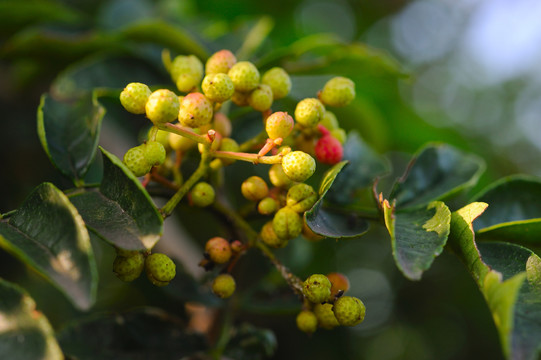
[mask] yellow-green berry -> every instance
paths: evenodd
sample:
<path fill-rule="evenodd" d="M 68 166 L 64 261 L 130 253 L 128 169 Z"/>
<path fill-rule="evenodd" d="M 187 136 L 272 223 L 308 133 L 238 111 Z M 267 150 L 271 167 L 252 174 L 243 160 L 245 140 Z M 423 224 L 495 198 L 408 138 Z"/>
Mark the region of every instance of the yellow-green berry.
<path fill-rule="evenodd" d="M 213 107 L 211 102 L 202 93 L 194 92 L 185 96 L 182 100 L 178 114 L 178 119 L 183 126 L 194 128 L 209 124 L 212 120 L 213 116 Z"/>
<path fill-rule="evenodd" d="M 262 83 L 270 86 L 273 94 L 274 100 L 280 99 L 286 97 L 289 93 L 291 89 L 291 80 L 289 76 L 286 71 L 282 68 L 278 67 L 274 67 L 263 74 L 261 81 Z"/>
<path fill-rule="evenodd" d="M 346 131 L 342 128 L 337 128 L 332 130 L 331 130 L 330 134 L 339 141 L 342 145 L 346 143 L 347 137 Z"/>
<path fill-rule="evenodd" d="M 221 298 L 229 298 L 234 293 L 236 288 L 236 284 L 234 278 L 229 274 L 219 274 L 214 280 L 212 284 L 212 290 L 214 294 Z"/>
<path fill-rule="evenodd" d="M 145 157 L 147 162 L 152 166 L 157 166 L 163 164 L 165 160 L 166 156 L 166 152 L 164 146 L 160 142 L 156 141 L 149 141 L 143 144 Z"/>
<path fill-rule="evenodd" d="M 340 325 L 334 314 L 333 309 L 333 304 L 328 303 L 320 304 L 314 304 L 313 310 L 318 322 L 319 327 L 326 329 L 331 329 Z"/>
<path fill-rule="evenodd" d="M 222 138 L 221 141 L 220 147 L 220 151 L 224 151 L 235 152 L 239 151 L 239 146 L 237 142 L 234 139 L 230 138 Z M 229 165 L 235 162 L 237 160 L 231 159 L 227 159 L 224 158 L 220 159 L 223 164 L 224 165 Z"/>
<path fill-rule="evenodd" d="M 274 230 L 277 236 L 282 239 L 291 239 L 295 238 L 301 234 L 302 230 L 302 225 L 303 221 L 299 214 L 293 210 L 287 207 L 284 207 L 277 211 L 272 220 Z"/>
<path fill-rule="evenodd" d="M 174 121 L 177 118 L 179 110 L 179 99 L 177 95 L 171 91 L 166 89 L 161 89 L 153 92 L 149 97 L 145 107 L 146 116 L 155 124 L 160 124 Z"/>
<path fill-rule="evenodd" d="M 148 279 L 156 286 L 165 286 L 175 277 L 176 273 L 176 267 L 174 263 L 167 255 L 159 253 L 155 253 L 148 256 L 145 261 L 145 268 Z"/>
<path fill-rule="evenodd" d="M 315 173 L 316 165 L 315 160 L 308 154 L 304 152 L 300 151 L 294 151 L 285 155 L 282 160 L 282 166 L 285 173 L 292 181 L 303 182 L 313 175 L 314 171 Z"/>
<path fill-rule="evenodd" d="M 259 83 L 260 79 L 260 74 L 258 70 L 254 64 L 250 62 L 246 61 L 242 61 L 235 63 L 231 68 L 228 73 L 229 76 L 233 82 L 236 91 L 245 92 L 251 91 L 255 89 Z"/>
<path fill-rule="evenodd" d="M 197 143 L 196 142 L 183 136 L 176 134 L 170 133 L 169 138 L 169 144 L 173 150 L 185 152 L 195 145 Z M 194 129 L 196 133 L 197 131 L 198 133 L 198 129 Z"/>
<path fill-rule="evenodd" d="M 235 90 L 231 98 L 231 101 L 236 105 L 240 107 L 248 106 L 249 104 L 248 102 L 249 92 L 246 93 Z"/>
<path fill-rule="evenodd" d="M 205 95 L 209 100 L 220 103 L 227 101 L 231 98 L 235 90 L 233 83 L 227 74 L 221 73 L 214 74 L 209 74 L 204 77 L 202 84 L 202 89 Z"/>
<path fill-rule="evenodd" d="M 324 126 L 327 130 L 331 131 L 339 127 L 339 124 L 336 115 L 330 111 L 326 110 L 322 119 L 319 123 Z"/>
<path fill-rule="evenodd" d="M 304 281 L 303 286 L 303 295 L 311 302 L 316 304 L 325 302 L 329 298 L 331 291 L 331 283 L 328 278 L 324 275 L 320 274 L 313 274 Z"/>
<path fill-rule="evenodd" d="M 215 191 L 213 187 L 209 184 L 205 182 L 199 182 L 194 186 L 190 192 L 190 199 L 193 205 L 200 207 L 205 207 L 210 205 L 214 202 L 215 198 Z"/>
<path fill-rule="evenodd" d="M 325 108 L 321 102 L 317 99 L 313 98 L 307 98 L 300 101 L 297 105 L 295 111 L 295 121 L 308 128 L 314 127 L 323 119 L 325 112 Z"/>
<path fill-rule="evenodd" d="M 241 188 L 242 193 L 245 198 L 251 201 L 258 201 L 264 198 L 268 195 L 269 190 L 267 185 L 265 181 L 261 177 L 257 176 L 251 176 L 242 183 Z"/>
<path fill-rule="evenodd" d="M 205 71 L 207 74 L 222 73 L 228 73 L 231 68 L 237 61 L 235 55 L 231 51 L 223 49 L 211 55 L 207 61 L 205 67 Z"/>
<path fill-rule="evenodd" d="M 149 172 L 152 167 L 152 165 L 146 160 L 144 147 L 140 145 L 130 149 L 126 152 L 123 158 L 123 162 L 133 174 L 137 177 L 143 176 Z"/>
<path fill-rule="evenodd" d="M 354 326 L 360 324 L 364 319 L 366 310 L 365 306 L 361 300 L 355 297 L 346 296 L 342 296 L 334 302 L 333 310 L 334 314 L 340 325 L 345 326 Z"/>
<path fill-rule="evenodd" d="M 173 61 L 171 67 L 171 75 L 173 80 L 176 84 L 180 92 L 188 92 L 199 86 L 203 73 L 203 64 L 196 56 L 192 55 L 184 56 L 179 54 Z"/>
<path fill-rule="evenodd" d="M 295 183 L 285 174 L 285 173 L 281 164 L 274 164 L 270 167 L 269 172 L 269 178 L 272 184 L 277 187 L 282 188 L 288 188 Z"/>
<path fill-rule="evenodd" d="M 355 97 L 355 84 L 351 79 L 343 77 L 334 77 L 327 82 L 324 86 L 323 90 L 319 93 L 319 98 L 323 104 L 334 107 L 342 107 L 348 105 Z"/>
<path fill-rule="evenodd" d="M 318 197 L 316 191 L 309 185 L 301 183 L 290 188 L 287 193 L 287 206 L 298 213 L 302 213 L 310 209 L 316 202 Z"/>
<path fill-rule="evenodd" d="M 125 256 L 117 255 L 113 263 L 113 271 L 118 278 L 123 281 L 129 282 L 137 279 L 140 275 L 144 267 L 145 260 L 143 254 L 139 252 L 135 251 L 129 256 Z"/>
<path fill-rule="evenodd" d="M 288 239 L 284 238 L 279 238 L 276 234 L 274 230 L 272 221 L 267 221 L 262 228 L 260 234 L 262 241 L 267 245 L 274 248 L 280 248 L 285 247 L 288 243 Z"/>
<path fill-rule="evenodd" d="M 278 203 L 277 202 L 274 198 L 270 197 L 264 197 L 258 204 L 257 208 L 259 213 L 263 215 L 269 215 L 277 211 L 278 207 Z"/>
<path fill-rule="evenodd" d="M 131 113 L 136 114 L 145 114 L 145 109 L 146 103 L 148 99 L 151 94 L 151 91 L 147 85 L 137 82 L 129 83 L 120 94 L 120 100 L 122 105 L 125 109 Z"/>
<path fill-rule="evenodd" d="M 270 115 L 266 120 L 265 125 L 265 129 L 270 139 L 285 138 L 290 134 L 293 129 L 294 125 L 294 121 L 292 117 L 286 112 L 275 112 Z"/>
<path fill-rule="evenodd" d="M 307 310 L 303 310 L 298 314 L 296 318 L 296 322 L 298 329 L 306 333 L 310 334 L 316 331 L 317 329 L 318 321 L 315 314 L 311 311 Z"/>
<path fill-rule="evenodd" d="M 218 264 L 222 264 L 227 262 L 231 259 L 232 251 L 229 242 L 225 239 L 221 237 L 215 237 L 208 240 L 205 246 L 205 251 L 209 256 L 212 261 Z"/>
<path fill-rule="evenodd" d="M 249 94 L 248 99 L 249 104 L 254 110 L 262 112 L 269 110 L 273 102 L 273 94 L 270 86 L 264 84 L 260 84 Z"/>
<path fill-rule="evenodd" d="M 171 134 L 167 131 L 162 130 L 158 130 L 156 134 L 155 141 L 157 141 L 161 143 L 167 151 L 168 148 L 169 150 L 169 134 Z M 148 131 L 147 139 L 149 139 L 149 136 L 152 130 L 152 128 Z"/>

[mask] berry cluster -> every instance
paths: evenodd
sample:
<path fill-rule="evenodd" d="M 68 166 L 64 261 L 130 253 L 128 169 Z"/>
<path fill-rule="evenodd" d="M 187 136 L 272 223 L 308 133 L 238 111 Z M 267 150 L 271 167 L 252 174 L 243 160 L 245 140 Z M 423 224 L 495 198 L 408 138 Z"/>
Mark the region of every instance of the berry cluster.
<path fill-rule="evenodd" d="M 156 286 L 166 286 L 176 276 L 176 267 L 173 261 L 167 255 L 159 253 L 143 253 L 139 251 L 130 251 L 117 248 L 117 255 L 113 264 L 113 271 L 120 280 L 128 282 L 132 281 L 138 278 L 144 269 L 149 280 Z"/>

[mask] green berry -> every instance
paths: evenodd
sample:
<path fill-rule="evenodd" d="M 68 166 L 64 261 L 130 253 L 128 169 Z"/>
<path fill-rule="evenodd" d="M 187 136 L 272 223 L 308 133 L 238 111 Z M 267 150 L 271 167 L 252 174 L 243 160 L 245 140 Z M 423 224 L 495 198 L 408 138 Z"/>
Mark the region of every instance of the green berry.
<path fill-rule="evenodd" d="M 291 89 L 291 80 L 289 76 L 285 70 L 279 67 L 274 67 L 263 74 L 261 81 L 262 83 L 270 86 L 272 90 L 274 100 L 280 99 L 286 97 L 289 93 Z"/>
<path fill-rule="evenodd" d="M 164 146 L 160 142 L 156 141 L 149 141 L 143 144 L 145 157 L 147 162 L 152 166 L 157 166 L 163 164 L 165 160 L 166 156 L 166 152 Z"/>
<path fill-rule="evenodd" d="M 270 86 L 263 84 L 259 84 L 257 88 L 252 91 L 248 97 L 248 103 L 254 110 L 262 112 L 269 110 L 272 104 L 273 100 L 273 94 Z"/>
<path fill-rule="evenodd" d="M 269 170 L 269 178 L 271 182 L 275 187 L 282 188 L 288 188 L 295 183 L 285 174 L 285 173 L 281 164 L 273 164 Z"/>
<path fill-rule="evenodd" d="M 124 163 L 133 174 L 137 177 L 143 176 L 149 172 L 152 167 L 152 165 L 148 163 L 146 159 L 144 147 L 142 145 L 129 149 L 125 154 L 123 160 Z"/>
<path fill-rule="evenodd" d="M 319 97 L 322 103 L 329 106 L 336 107 L 342 107 L 348 105 L 355 97 L 355 85 L 352 80 L 344 77 L 336 77 L 329 80 L 324 86 L 323 90 L 320 92 Z"/>
<path fill-rule="evenodd" d="M 195 146 L 196 142 L 183 136 L 176 134 L 170 133 L 169 138 L 169 144 L 173 150 L 184 152 L 185 152 L 191 148 L 191 147 Z M 194 132 L 199 133 L 199 129 L 194 129 Z"/>
<path fill-rule="evenodd" d="M 178 119 L 183 126 L 194 128 L 209 124 L 212 120 L 213 114 L 213 107 L 211 102 L 202 93 L 194 92 L 185 96 L 180 104 L 180 108 L 178 114 Z"/>
<path fill-rule="evenodd" d="M 129 282 L 137 279 L 140 275 L 144 267 L 144 261 L 145 263 L 144 255 L 139 252 L 135 251 L 127 256 L 117 255 L 114 261 L 113 266 L 113 271 L 118 278 L 123 281 Z"/>
<path fill-rule="evenodd" d="M 268 221 L 262 228 L 260 233 L 261 239 L 265 244 L 271 247 L 276 248 L 280 248 L 285 247 L 288 243 L 288 239 L 283 238 L 279 238 L 276 234 L 274 230 L 272 221 Z"/>
<path fill-rule="evenodd" d="M 228 73 L 229 76 L 233 82 L 236 91 L 245 92 L 249 92 L 255 89 L 259 83 L 260 79 L 260 74 L 258 70 L 255 65 L 250 62 L 246 61 L 241 61 L 232 66 Z"/>
<path fill-rule="evenodd" d="M 340 325 L 345 326 L 354 326 L 360 324 L 364 320 L 365 314 L 365 306 L 361 300 L 357 298 L 348 296 L 342 296 L 334 302 L 333 310 L 334 314 Z"/>
<path fill-rule="evenodd" d="M 234 139 L 230 138 L 222 138 L 221 141 L 220 147 L 220 151 L 224 151 L 235 152 L 239 151 L 239 146 L 237 142 Z M 223 165 L 229 165 L 235 162 L 236 160 L 231 159 L 227 159 L 223 158 L 225 159 L 220 159 Z"/>
<path fill-rule="evenodd" d="M 294 121 L 292 117 L 286 112 L 275 112 L 270 115 L 266 120 L 265 125 L 265 129 L 270 139 L 275 139 L 280 138 L 284 139 L 290 134 L 293 129 L 294 125 Z"/>
<path fill-rule="evenodd" d="M 156 134 L 155 141 L 157 141 L 163 145 L 166 150 L 168 149 L 169 145 L 169 134 L 171 134 L 167 131 L 162 130 L 158 130 Z M 149 131 L 148 135 L 150 135 L 152 128 Z M 147 136 L 147 139 L 149 139 L 149 136 Z"/>
<path fill-rule="evenodd" d="M 222 264 L 227 262 L 231 259 L 232 251 L 229 242 L 225 239 L 221 237 L 215 237 L 208 240 L 205 246 L 205 251 L 209 256 L 212 261 L 218 264 Z"/>
<path fill-rule="evenodd" d="M 140 83 L 135 82 L 133 83 L 129 83 L 120 94 L 120 100 L 122 105 L 125 109 L 131 113 L 136 114 L 145 114 L 145 106 L 148 99 L 151 94 L 151 91 L 147 85 Z"/>
<path fill-rule="evenodd" d="M 228 50 L 223 49 L 217 52 L 210 56 L 206 63 L 205 67 L 205 71 L 207 74 L 222 73 L 228 73 L 231 68 L 237 61 L 235 55 Z"/>
<path fill-rule="evenodd" d="M 334 314 L 333 309 L 333 304 L 327 303 L 322 304 L 318 304 L 314 305 L 313 311 L 317 319 L 319 327 L 326 329 L 331 329 L 340 325 Z"/>
<path fill-rule="evenodd" d="M 192 189 L 190 193 L 190 199 L 193 205 L 200 207 L 205 207 L 210 205 L 214 202 L 215 198 L 215 191 L 213 187 L 209 184 L 205 182 L 198 182 Z"/>
<path fill-rule="evenodd" d="M 325 111 L 324 115 L 320 122 L 320 124 L 324 126 L 327 130 L 331 131 L 339 127 L 339 124 L 337 118 L 335 114 L 329 111 Z"/>
<path fill-rule="evenodd" d="M 298 314 L 296 318 L 296 322 L 298 329 L 306 333 L 310 334 L 316 331 L 317 329 L 318 321 L 315 314 L 311 311 L 307 310 L 303 310 Z"/>
<path fill-rule="evenodd" d="M 234 278 L 229 274 L 219 274 L 214 280 L 212 284 L 212 290 L 218 297 L 223 298 L 229 298 L 234 293 L 236 288 L 236 284 Z"/>
<path fill-rule="evenodd" d="M 324 275 L 320 274 L 313 274 L 304 281 L 303 286 L 303 293 L 306 298 L 311 302 L 316 304 L 325 302 L 329 298 L 331 291 L 331 283 L 328 278 Z"/>
<path fill-rule="evenodd" d="M 223 113 L 219 112 L 218 112 L 214 114 L 213 123 L 213 129 L 219 133 L 224 138 L 230 137 L 232 132 L 232 127 L 230 119 Z"/>
<path fill-rule="evenodd" d="M 214 74 L 207 74 L 203 80 L 202 89 L 205 95 L 209 100 L 220 103 L 227 101 L 231 98 L 235 90 L 233 83 L 227 74 L 221 73 Z"/>
<path fill-rule="evenodd" d="M 255 176 L 251 176 L 242 183 L 241 188 L 241 192 L 245 198 L 251 201 L 258 201 L 264 198 L 268 195 L 269 190 L 267 185 L 265 181 L 261 177 Z"/>
<path fill-rule="evenodd" d="M 160 124 L 174 121 L 177 118 L 179 110 L 179 99 L 177 95 L 171 91 L 166 89 L 161 89 L 153 92 L 149 97 L 145 107 L 146 116 L 155 124 Z"/>
<path fill-rule="evenodd" d="M 155 253 L 148 256 L 145 261 L 145 268 L 148 279 L 156 286 L 165 286 L 175 277 L 176 273 L 176 267 L 173 261 L 169 257 L 164 254 L 159 253 Z"/>
<path fill-rule="evenodd" d="M 285 155 L 282 160 L 282 166 L 285 173 L 292 181 L 303 182 L 313 175 L 314 171 L 315 173 L 316 165 L 315 160 L 311 156 L 304 152 L 300 151 L 294 151 Z"/>
<path fill-rule="evenodd" d="M 310 209 L 316 202 L 318 197 L 316 191 L 309 185 L 301 183 L 290 188 L 287 193 L 287 206 L 298 213 L 302 213 Z"/>
<path fill-rule="evenodd" d="M 171 75 L 173 80 L 176 84 L 180 92 L 189 92 L 198 86 L 201 80 L 203 73 L 203 64 L 196 56 L 192 55 L 184 56 L 179 54 L 173 61 L 171 67 Z"/>
<path fill-rule="evenodd" d="M 300 101 L 297 105 L 295 111 L 295 121 L 308 128 L 314 127 L 323 119 L 325 112 L 325 108 L 321 102 L 317 99 L 313 98 L 307 98 Z"/>
<path fill-rule="evenodd" d="M 330 134 L 335 138 L 343 145 L 344 145 L 347 139 L 347 135 L 345 130 L 341 128 L 338 128 L 331 130 Z"/>
<path fill-rule="evenodd" d="M 277 211 L 278 207 L 278 204 L 276 200 L 271 197 L 264 197 L 258 204 L 257 208 L 259 213 L 263 215 L 269 215 Z"/>
<path fill-rule="evenodd" d="M 303 221 L 299 214 L 293 210 L 287 207 L 284 207 L 277 211 L 272 220 L 274 230 L 277 236 L 282 239 L 291 239 L 295 238 L 301 234 Z"/>

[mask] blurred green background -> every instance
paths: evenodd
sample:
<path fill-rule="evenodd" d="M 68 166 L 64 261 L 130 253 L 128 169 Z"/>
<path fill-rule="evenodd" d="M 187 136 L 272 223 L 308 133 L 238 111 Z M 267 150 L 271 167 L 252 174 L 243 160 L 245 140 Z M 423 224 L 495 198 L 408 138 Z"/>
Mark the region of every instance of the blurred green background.
<path fill-rule="evenodd" d="M 399 176 L 409 155 L 428 141 L 443 141 L 479 155 L 487 161 L 487 170 L 474 192 L 497 178 L 518 172 L 541 176 L 541 66 L 541 24 L 538 20 L 541 4 L 535 0 L 379 1 L 251 1 L 37 0 L 16 1 L 2 0 L 0 4 L 0 135 L 1 176 L 0 181 L 0 213 L 15 209 L 35 186 L 47 180 L 65 189 L 72 185 L 52 167 L 40 145 L 36 130 L 36 112 L 41 94 L 50 90 L 56 78 L 54 91 L 70 91 L 70 84 L 57 79 L 106 60 L 110 67 L 96 66 L 92 78 L 76 86 L 112 86 L 125 77 L 130 81 L 152 80 L 156 86 L 169 80 L 160 60 L 161 49 L 170 48 L 173 54 L 193 52 L 202 57 L 223 48 L 238 51 L 264 69 L 276 65 L 285 67 L 294 78 L 291 98 L 277 105 L 287 107 L 303 97 L 312 96 L 331 75 L 345 75 L 356 81 L 357 97 L 353 105 L 337 112 L 341 125 L 348 130 L 357 129 L 368 144 L 393 160 L 395 174 Z M 438 359 L 501 358 L 500 347 L 490 314 L 476 286 L 458 260 L 446 251 L 418 283 L 405 280 L 393 264 L 387 233 L 375 230 L 361 239 L 337 242 L 327 240 L 313 244 L 300 239 L 278 253 L 283 262 L 301 277 L 317 272 L 339 271 L 348 275 L 352 284 L 351 294 L 364 300 L 368 310 L 365 323 L 353 329 L 320 330 L 310 338 L 295 329 L 294 317 L 299 305 L 267 263 L 256 255 L 244 257 L 236 270 L 244 294 L 231 304 L 237 325 L 244 321 L 274 331 L 278 345 L 273 359 Z M 109 247 L 95 243 L 101 278 L 98 303 L 94 311 L 123 309 L 148 304 L 182 315 L 177 303 L 195 298 L 184 293 L 187 289 L 152 290 L 143 282 L 132 285 L 119 284 L 108 268 L 114 256 Z M 74 311 L 66 300 L 5 252 L 0 251 L 0 277 L 25 285 L 57 330 L 69 320 L 85 315 Z M 101 143 L 118 156 L 137 142 L 137 135 L 147 125 L 143 119 L 126 116 L 115 99 L 100 99 L 107 109 Z M 207 219 L 205 213 L 179 208 L 178 214 L 191 213 L 190 225 L 180 221 L 185 239 L 198 250 L 214 229 L 201 230 L 196 226 Z M 253 170 L 247 165 L 226 171 L 226 182 L 238 187 L 243 175 Z M 190 274 L 195 264 L 187 262 L 174 238 L 164 242 Z M 258 29 L 262 42 L 253 48 L 244 38 Z"/>

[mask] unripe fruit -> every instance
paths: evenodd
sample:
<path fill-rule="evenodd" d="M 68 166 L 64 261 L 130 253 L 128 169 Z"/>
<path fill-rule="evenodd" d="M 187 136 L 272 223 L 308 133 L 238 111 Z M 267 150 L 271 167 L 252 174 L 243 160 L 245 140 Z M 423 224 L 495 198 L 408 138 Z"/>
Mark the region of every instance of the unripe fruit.
<path fill-rule="evenodd" d="M 249 105 L 248 101 L 249 93 L 239 92 L 241 91 L 235 91 L 231 98 L 231 101 L 236 105 L 240 107 L 248 106 Z"/>
<path fill-rule="evenodd" d="M 307 224 L 305 220 L 303 222 L 303 226 L 302 233 L 303 237 L 310 241 L 317 242 L 315 241 L 319 241 L 325 238 L 325 237 L 315 233 Z"/>
<path fill-rule="evenodd" d="M 268 85 L 260 84 L 249 94 L 248 99 L 248 103 L 254 110 L 262 112 L 269 110 L 273 102 L 273 94 L 271 89 Z"/>
<path fill-rule="evenodd" d="M 184 56 L 179 54 L 173 61 L 171 67 L 171 75 L 173 80 L 176 84 L 180 92 L 188 92 L 194 89 L 200 83 L 203 73 L 203 64 L 196 56 L 192 55 Z"/>
<path fill-rule="evenodd" d="M 211 102 L 201 93 L 194 92 L 196 93 L 191 93 L 185 96 L 180 104 L 180 108 L 178 114 L 178 118 L 181 124 L 189 127 L 196 128 L 210 123 L 213 116 L 213 107 Z"/>
<path fill-rule="evenodd" d="M 340 325 L 334 314 L 333 309 L 333 304 L 327 303 L 322 304 L 316 304 L 313 309 L 313 311 L 317 319 L 319 327 L 326 329 L 331 329 Z"/>
<path fill-rule="evenodd" d="M 268 195 L 269 190 L 267 185 L 265 181 L 261 177 L 255 176 L 251 176 L 242 183 L 241 188 L 242 193 L 245 198 L 251 201 L 258 201 L 262 199 Z"/>
<path fill-rule="evenodd" d="M 290 134 L 293 129 L 294 125 L 294 121 L 292 117 L 286 112 L 275 112 L 269 116 L 266 120 L 265 125 L 265 129 L 270 139 L 285 138 Z"/>
<path fill-rule="evenodd" d="M 213 124 L 213 129 L 222 135 L 223 139 L 224 138 L 230 137 L 230 136 L 232 132 L 232 127 L 230 119 L 223 113 L 219 112 L 215 112 L 217 113 L 214 113 Z"/>
<path fill-rule="evenodd" d="M 357 298 L 348 296 L 342 296 L 334 302 L 333 310 L 334 314 L 340 325 L 345 326 L 353 326 L 357 325 L 363 321 L 365 316 L 365 306 L 361 300 Z"/>
<path fill-rule="evenodd" d="M 219 150 L 222 151 L 236 152 L 239 151 L 239 146 L 237 142 L 233 139 L 229 138 L 222 138 Z M 235 162 L 237 160 L 231 159 L 227 159 L 224 158 L 220 159 L 223 164 L 224 165 L 229 165 Z"/>
<path fill-rule="evenodd" d="M 173 150 L 185 152 L 191 148 L 191 147 L 195 146 L 196 142 L 183 136 L 176 134 L 170 133 L 169 138 L 169 144 Z M 199 129 L 194 129 L 194 132 L 199 133 L 200 133 Z"/>
<path fill-rule="evenodd" d="M 176 266 L 170 258 L 164 254 L 159 253 L 155 253 L 148 256 L 145 261 L 145 268 L 148 279 L 156 286 L 165 286 L 175 277 L 176 273 Z"/>
<path fill-rule="evenodd" d="M 347 291 L 348 290 L 350 286 L 348 278 L 344 275 L 340 273 L 334 272 L 327 274 L 327 278 L 331 281 L 331 294 L 329 298 L 329 301 L 334 301 L 335 296 L 339 293 L 343 293 Z"/>
<path fill-rule="evenodd" d="M 260 233 L 262 241 L 267 245 L 274 248 L 280 248 L 285 247 L 288 243 L 288 239 L 283 238 L 283 239 L 279 238 L 276 234 L 274 230 L 272 221 L 268 221 L 262 228 Z"/>
<path fill-rule="evenodd" d="M 339 127 L 339 124 L 337 118 L 335 114 L 327 110 L 328 111 L 325 111 L 324 115 L 320 123 L 322 125 L 328 130 L 331 131 Z"/>
<path fill-rule="evenodd" d="M 222 264 L 227 262 L 230 260 L 232 253 L 231 248 L 229 242 L 225 239 L 221 237 L 215 237 L 208 240 L 205 246 L 205 251 L 209 256 L 212 261 L 218 264 Z"/>
<path fill-rule="evenodd" d="M 236 284 L 234 278 L 229 274 L 219 274 L 214 280 L 212 284 L 212 289 L 215 295 L 221 298 L 229 298 L 234 292 L 236 288 Z"/>
<path fill-rule="evenodd" d="M 316 141 L 315 137 L 310 136 L 306 136 L 306 135 L 302 133 L 298 135 L 300 136 L 296 136 L 294 140 L 294 147 L 296 150 L 304 152 L 311 155 L 312 157 L 314 154 L 314 149 Z"/>
<path fill-rule="evenodd" d="M 319 93 L 319 98 L 323 104 L 334 107 L 340 107 L 348 105 L 355 97 L 355 85 L 352 80 L 344 77 L 336 77 L 331 79 L 325 84 L 323 90 Z"/>
<path fill-rule="evenodd" d="M 319 274 L 313 274 L 304 281 L 303 286 L 303 295 L 311 302 L 315 304 L 325 302 L 329 298 L 331 289 L 331 284 L 329 280 L 325 275 Z"/>
<path fill-rule="evenodd" d="M 229 100 L 232 96 L 235 90 L 233 83 L 227 74 L 221 73 L 215 74 L 209 74 L 204 77 L 202 84 L 202 89 L 205 95 L 208 99 L 212 101 L 221 103 Z"/>
<path fill-rule="evenodd" d="M 140 83 L 135 82 L 133 83 L 129 83 L 120 94 L 120 101 L 122 105 L 125 109 L 131 113 L 136 114 L 145 114 L 145 106 L 148 99 L 151 94 L 151 91 L 147 85 Z"/>
<path fill-rule="evenodd" d="M 153 92 L 149 97 L 145 107 L 146 116 L 155 124 L 160 124 L 174 121 L 177 118 L 180 106 L 179 99 L 176 94 L 169 90 L 165 89 L 161 89 Z"/>
<path fill-rule="evenodd" d="M 244 247 L 241 241 L 237 240 L 233 240 L 235 241 L 231 242 L 230 246 L 233 253 L 239 253 L 243 248 Z"/>
<path fill-rule="evenodd" d="M 307 98 L 300 101 L 297 105 L 295 111 L 295 121 L 308 128 L 314 127 L 323 119 L 325 112 L 325 108 L 321 102 L 317 99 L 313 98 Z"/>
<path fill-rule="evenodd" d="M 269 170 L 269 178 L 272 184 L 277 187 L 282 188 L 288 188 L 295 183 L 285 174 L 281 164 L 273 164 Z"/>
<path fill-rule="evenodd" d="M 343 156 L 343 148 L 341 143 L 335 138 L 332 135 L 328 134 L 321 137 L 317 142 L 314 149 L 316 158 L 319 162 L 331 165 L 333 165 L 340 162 Z"/>
<path fill-rule="evenodd" d="M 123 158 L 124 163 L 133 174 L 137 177 L 143 176 L 149 172 L 152 167 L 152 165 L 148 163 L 145 156 L 145 152 L 143 146 L 140 145 L 130 149 L 126 152 Z"/>
<path fill-rule="evenodd" d="M 299 182 L 303 182 L 313 175 L 315 171 L 316 167 L 315 160 L 309 155 L 301 151 L 294 151 L 285 155 L 282 160 L 282 167 L 286 175 L 293 181 Z"/>
<path fill-rule="evenodd" d="M 342 145 L 344 145 L 347 139 L 347 135 L 345 130 L 342 128 L 338 128 L 331 130 L 330 135 L 337 139 Z"/>
<path fill-rule="evenodd" d="M 271 197 L 265 197 L 265 198 L 261 200 L 258 204 L 257 208 L 259 213 L 263 215 L 269 215 L 277 211 L 278 207 L 278 204 L 276 200 Z"/>
<path fill-rule="evenodd" d="M 291 239 L 295 238 L 301 234 L 302 230 L 302 225 L 303 221 L 299 214 L 288 207 L 284 207 L 277 211 L 272 220 L 273 228 L 277 236 L 282 239 Z"/>
<path fill-rule="evenodd" d="M 144 154 L 147 162 L 152 166 L 157 166 L 163 164 L 165 160 L 166 156 L 166 152 L 164 146 L 160 142 L 154 141 L 147 141 L 143 146 L 144 150 Z"/>
<path fill-rule="evenodd" d="M 213 187 L 209 184 L 205 182 L 198 182 L 192 189 L 190 193 L 190 199 L 192 204 L 199 207 L 205 207 L 210 205 L 214 202 L 215 198 L 215 192 Z"/>
<path fill-rule="evenodd" d="M 135 251 L 129 256 L 125 256 L 117 255 L 114 261 L 113 266 L 113 271 L 118 278 L 123 281 L 129 282 L 134 280 L 139 277 L 144 267 L 145 260 L 143 254 L 139 252 Z"/>
<path fill-rule="evenodd" d="M 236 91 L 245 92 L 251 91 L 255 89 L 259 83 L 260 79 L 260 74 L 258 70 L 255 65 L 250 62 L 246 61 L 241 61 L 232 66 L 228 73 L 229 76 L 233 82 Z"/>
<path fill-rule="evenodd" d="M 287 195 L 287 206 L 298 213 L 302 213 L 310 209 L 316 202 L 318 197 L 316 191 L 309 185 L 302 183 L 293 186 L 288 190 Z"/>
<path fill-rule="evenodd" d="M 306 333 L 310 334 L 316 331 L 317 329 L 318 322 L 315 314 L 311 311 L 307 310 L 303 310 L 298 314 L 296 318 L 296 322 L 298 329 Z"/>
<path fill-rule="evenodd" d="M 171 134 L 167 131 L 162 130 L 158 130 L 156 134 L 155 141 L 157 141 L 163 145 L 166 150 L 166 152 L 169 147 L 169 134 Z M 152 128 L 149 131 L 149 135 L 150 135 Z M 149 136 L 146 137 L 149 139 Z"/>
<path fill-rule="evenodd" d="M 228 50 L 223 49 L 217 52 L 210 56 L 206 63 L 205 67 L 205 71 L 207 74 L 222 73 L 228 73 L 231 68 L 237 61 L 235 55 Z"/>
<path fill-rule="evenodd" d="M 265 72 L 261 80 L 263 84 L 269 85 L 272 91 L 274 100 L 280 99 L 286 97 L 289 93 L 291 89 L 291 80 L 289 76 L 285 70 L 279 67 L 275 67 Z"/>

